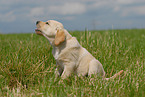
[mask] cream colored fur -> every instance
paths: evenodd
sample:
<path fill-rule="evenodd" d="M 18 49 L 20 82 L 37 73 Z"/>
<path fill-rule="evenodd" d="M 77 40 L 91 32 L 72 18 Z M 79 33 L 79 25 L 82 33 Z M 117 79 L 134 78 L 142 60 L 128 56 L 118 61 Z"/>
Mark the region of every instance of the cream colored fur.
<path fill-rule="evenodd" d="M 42 35 L 47 38 L 50 43 L 51 44 L 53 48 L 52 53 L 56 61 L 57 68 L 58 72 L 62 79 L 64 79 L 71 75 L 71 74 L 75 74 L 79 76 L 86 76 L 86 75 L 90 76 L 93 74 L 95 74 L 101 76 L 105 79 L 107 80 L 110 78 L 105 78 L 105 72 L 101 63 L 94 57 L 84 48 L 80 45 L 76 38 L 71 36 L 68 32 L 68 31 L 64 29 L 62 24 L 59 22 L 52 20 L 50 20 L 46 22 L 39 21 L 38 20 L 36 24 L 37 28 L 35 31 L 37 34 Z M 111 77 L 111 79 L 112 79 L 119 75 L 124 71 L 122 69 L 120 72 Z"/>

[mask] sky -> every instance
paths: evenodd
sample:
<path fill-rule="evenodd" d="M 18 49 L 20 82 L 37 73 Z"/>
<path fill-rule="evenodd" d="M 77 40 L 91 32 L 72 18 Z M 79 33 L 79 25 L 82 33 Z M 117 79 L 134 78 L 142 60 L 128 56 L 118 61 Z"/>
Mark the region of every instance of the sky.
<path fill-rule="evenodd" d="M 86 28 L 89 30 L 95 30 L 116 29 L 124 29 L 141 28 L 145 28 L 145 0 L 0 0 L 0 33 L 25 33 L 34 32 L 35 28 L 36 21 L 40 20 L 38 21 L 56 20 L 62 23 L 63 24 L 65 29 L 70 30 L 85 30 Z"/>

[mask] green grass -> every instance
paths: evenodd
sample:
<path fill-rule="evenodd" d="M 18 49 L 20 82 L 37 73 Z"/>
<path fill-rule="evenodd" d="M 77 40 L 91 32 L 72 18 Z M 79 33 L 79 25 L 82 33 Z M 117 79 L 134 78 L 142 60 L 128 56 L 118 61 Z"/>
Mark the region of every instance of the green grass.
<path fill-rule="evenodd" d="M 0 34 L 0 96 L 17 97 L 23 96 L 26 97 L 32 97 L 40 96 L 49 97 L 47 96 L 54 97 L 68 97 L 66 96 L 88 97 L 93 96 L 91 97 L 99 96 L 97 97 L 104 96 L 102 97 L 111 96 L 131 97 L 136 96 L 141 97 L 145 97 L 145 29 L 132 29 L 130 30 L 118 30 L 96 31 L 75 31 L 71 34 L 77 38 L 81 45 L 87 49 L 92 55 L 102 63 L 107 77 L 109 77 L 121 70 L 125 70 L 123 76 L 114 80 L 105 81 L 100 78 L 92 77 L 93 78 L 72 76 L 68 78 L 62 82 L 59 82 L 60 78 L 56 78 L 54 73 L 55 67 L 55 61 L 51 53 L 52 49 L 48 41 L 44 37 L 33 34 Z"/>

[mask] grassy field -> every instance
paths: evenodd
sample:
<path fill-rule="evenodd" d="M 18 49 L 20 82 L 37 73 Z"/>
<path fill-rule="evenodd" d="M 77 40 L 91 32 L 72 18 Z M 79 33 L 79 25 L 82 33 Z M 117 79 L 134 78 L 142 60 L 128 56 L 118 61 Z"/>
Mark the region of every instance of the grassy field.
<path fill-rule="evenodd" d="M 83 31 L 85 32 L 76 31 L 71 34 L 77 38 L 81 45 L 87 49 L 92 55 L 102 63 L 107 77 L 110 77 L 121 70 L 124 70 L 124 74 L 120 77 L 113 80 L 105 81 L 98 77 L 92 76 L 93 78 L 72 76 L 68 78 L 62 82 L 59 82 L 60 78 L 56 78 L 54 74 L 55 67 L 55 61 L 51 53 L 52 49 L 48 41 L 44 37 L 36 35 L 35 33 L 31 34 L 0 34 L 0 95 L 1 97 L 5 96 L 10 97 L 32 97 L 30 96 L 37 97 L 68 97 L 66 96 L 75 97 L 73 96 L 82 97 L 104 97 L 108 96 L 112 97 L 116 96 L 125 97 L 145 97 L 145 29 L 132 29 L 130 30 L 118 30 L 96 31 Z"/>

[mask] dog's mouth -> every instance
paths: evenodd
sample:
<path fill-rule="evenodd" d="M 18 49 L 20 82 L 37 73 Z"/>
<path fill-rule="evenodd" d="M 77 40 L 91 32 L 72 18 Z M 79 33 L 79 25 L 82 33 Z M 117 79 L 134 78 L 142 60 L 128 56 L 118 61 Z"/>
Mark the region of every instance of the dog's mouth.
<path fill-rule="evenodd" d="M 41 30 L 37 29 L 35 29 L 36 34 L 41 35 L 43 35 Z"/>

